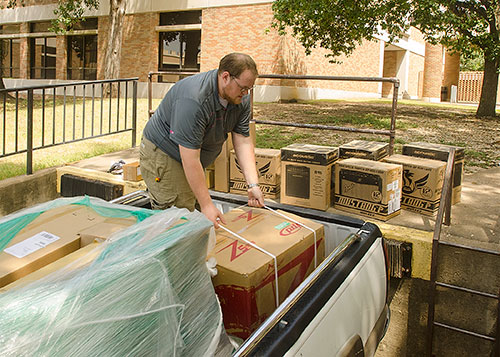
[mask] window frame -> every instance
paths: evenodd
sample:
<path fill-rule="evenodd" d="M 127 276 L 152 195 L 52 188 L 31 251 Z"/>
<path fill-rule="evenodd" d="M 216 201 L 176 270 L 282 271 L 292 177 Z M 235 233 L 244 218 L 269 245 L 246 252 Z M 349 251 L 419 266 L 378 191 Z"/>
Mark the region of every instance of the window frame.
<path fill-rule="evenodd" d="M 198 60 L 200 56 L 201 48 L 202 13 L 200 9 L 193 11 L 186 11 L 166 13 L 160 13 L 159 25 L 155 29 L 158 33 L 158 71 L 183 72 L 191 72 L 196 73 L 200 72 L 200 64 Z M 185 49 L 187 42 L 182 41 L 182 35 L 189 32 L 197 32 L 199 35 L 198 50 L 196 56 L 196 67 L 186 67 L 182 64 L 185 63 Z M 179 62 L 169 66 L 163 62 L 164 54 L 164 41 L 167 33 L 177 33 L 175 41 L 179 41 L 180 45 L 179 54 Z M 159 77 L 159 81 L 163 80 Z"/>
<path fill-rule="evenodd" d="M 14 62 L 13 51 L 13 44 L 16 40 L 20 41 L 21 37 L 20 31 L 20 24 L 2 24 L 0 27 L 0 46 L 3 46 L 5 42 L 8 47 L 8 58 L 2 58 L 0 62 L 0 75 L 4 78 L 21 78 L 20 67 L 21 59 L 19 53 L 19 60 Z M 13 26 L 18 26 L 19 28 L 12 29 Z M 6 59 L 8 65 L 4 66 Z M 18 63 L 17 67 L 13 65 Z M 15 74 L 17 70 L 17 77 Z"/>
<path fill-rule="evenodd" d="M 52 57 L 57 58 L 57 49 L 53 56 L 49 56 L 47 51 L 49 46 L 47 44 L 49 38 L 55 38 L 55 36 L 45 36 L 41 37 L 37 36 L 38 37 L 30 37 L 29 42 L 30 64 L 30 79 L 56 79 L 57 75 L 57 62 L 55 62 L 53 67 L 47 66 L 47 57 Z M 42 62 L 41 67 L 35 67 L 36 59 L 36 41 L 39 39 L 43 39 L 42 52 L 41 54 L 42 58 Z M 40 69 L 40 77 L 36 77 L 36 71 Z M 50 71 L 53 71 L 53 76 L 49 76 L 46 74 L 51 72 Z"/>
<path fill-rule="evenodd" d="M 98 51 L 98 35 L 94 34 L 72 34 L 67 36 L 66 47 L 67 45 L 67 80 L 93 80 L 97 79 Z M 73 51 L 71 45 L 72 40 L 79 37 L 83 39 L 82 44 L 82 61 L 81 59 L 82 66 L 76 67 L 70 67 Z M 86 46 L 86 41 L 91 37 L 93 37 L 93 41 L 95 44 L 95 67 L 89 67 L 86 61 L 87 57 Z M 80 79 L 73 79 L 72 73 L 76 70 L 79 71 L 79 75 Z M 90 72 L 94 72 L 94 75 L 87 76 Z"/>

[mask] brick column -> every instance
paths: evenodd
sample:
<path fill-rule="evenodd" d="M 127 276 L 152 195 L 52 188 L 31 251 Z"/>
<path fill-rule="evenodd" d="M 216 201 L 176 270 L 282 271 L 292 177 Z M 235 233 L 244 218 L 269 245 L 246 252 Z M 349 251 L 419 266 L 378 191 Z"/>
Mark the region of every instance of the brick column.
<path fill-rule="evenodd" d="M 24 37 L 20 39 L 20 79 L 29 79 L 30 69 L 29 43 L 29 38 Z M 29 27 L 29 23 L 20 23 L 20 33 L 29 33 L 30 31 Z"/>
<path fill-rule="evenodd" d="M 67 79 L 67 45 L 66 36 L 62 35 L 56 37 L 56 79 L 63 80 Z"/>
<path fill-rule="evenodd" d="M 426 42 L 425 49 L 424 71 L 423 80 L 423 100 L 431 102 L 439 102 L 441 95 L 441 88 L 443 72 L 443 49 L 442 45 L 432 45 Z"/>
<path fill-rule="evenodd" d="M 458 87 L 459 76 L 460 68 L 460 54 L 458 53 L 452 54 L 448 49 L 445 53 L 445 59 L 443 81 L 442 85 L 447 88 L 448 91 L 447 100 L 450 100 L 451 86 L 454 85 Z"/>

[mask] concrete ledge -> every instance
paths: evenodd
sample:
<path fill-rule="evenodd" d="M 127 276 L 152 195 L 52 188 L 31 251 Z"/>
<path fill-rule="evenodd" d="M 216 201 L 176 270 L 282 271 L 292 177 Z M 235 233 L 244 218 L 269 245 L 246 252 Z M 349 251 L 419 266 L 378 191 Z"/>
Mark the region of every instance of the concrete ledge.
<path fill-rule="evenodd" d="M 378 225 L 384 237 L 384 238 L 412 243 L 411 277 L 426 280 L 430 280 L 430 274 L 432 251 L 433 232 L 424 231 L 419 229 L 410 228 L 401 226 L 397 226 L 377 221 L 373 223 Z"/>
<path fill-rule="evenodd" d="M 24 208 L 48 201 L 59 197 L 56 187 L 56 168 L 49 168 L 37 172 L 31 175 L 24 175 L 10 178 L 0 181 L 0 215 L 6 215 Z"/>

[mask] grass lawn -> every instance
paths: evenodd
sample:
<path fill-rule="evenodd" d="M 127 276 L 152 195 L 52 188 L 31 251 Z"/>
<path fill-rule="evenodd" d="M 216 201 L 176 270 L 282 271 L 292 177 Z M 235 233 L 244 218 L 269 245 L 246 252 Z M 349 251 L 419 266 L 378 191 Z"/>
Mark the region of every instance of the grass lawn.
<path fill-rule="evenodd" d="M 472 106 L 441 104 L 402 100 L 398 102 L 397 114 L 396 153 L 400 150 L 402 144 L 413 141 L 423 141 L 448 144 L 466 147 L 466 170 L 473 171 L 480 168 L 496 166 L 500 161 L 500 118 L 478 119 L 474 117 L 476 108 Z M 332 100 L 302 101 L 295 103 L 254 103 L 254 119 L 381 129 L 389 129 L 391 100 L 381 99 L 377 100 Z M 82 137 L 82 133 L 94 133 L 107 132 L 110 114 L 113 119 L 112 126 L 116 125 L 114 119 L 117 112 L 115 103 L 110 107 L 105 98 L 103 105 L 98 101 L 93 105 L 88 99 L 83 106 L 82 100 L 67 99 L 65 113 L 62 101 L 58 99 L 55 104 L 48 99 L 45 104 L 46 110 L 43 114 L 39 101 L 34 111 L 34 146 L 40 146 L 42 142 L 42 129 L 47 133 L 43 138 L 44 143 L 58 142 Z M 127 132 L 33 151 L 33 166 L 35 170 L 56 166 L 103 154 L 122 150 L 131 147 L 131 133 Z M 266 125 L 257 125 L 257 146 L 265 148 L 279 148 L 295 142 L 337 146 L 354 139 L 388 141 L 388 138 L 372 135 Z M 5 128 L 0 117 L 0 153 L 12 151 L 17 143 L 12 129 L 16 120 L 15 115 L 15 104 L 11 99 L 7 104 L 7 118 Z M 0 180 L 26 173 L 26 153 L 0 158 Z M 20 99 L 18 120 L 20 130 L 17 140 L 18 149 L 26 148 L 26 111 L 25 102 Z M 147 121 L 147 99 L 138 99 L 137 114 L 137 143 L 139 143 L 142 131 Z M 104 119 L 102 123 L 96 118 L 93 124 L 90 118 L 93 112 L 98 119 L 102 110 Z M 119 109 L 121 117 L 124 117 L 125 106 L 122 98 Z M 4 128 L 6 138 L 5 151 L 2 150 Z M 127 107 L 129 119 L 132 106 L 129 100 Z M 153 101 L 153 109 L 159 104 L 160 98 Z M 64 115 L 67 119 L 63 131 L 62 119 Z M 46 118 L 44 128 L 42 128 L 42 115 Z M 82 126 L 82 116 L 86 116 L 85 126 Z M 125 123 L 121 120 L 120 129 L 124 128 Z"/>

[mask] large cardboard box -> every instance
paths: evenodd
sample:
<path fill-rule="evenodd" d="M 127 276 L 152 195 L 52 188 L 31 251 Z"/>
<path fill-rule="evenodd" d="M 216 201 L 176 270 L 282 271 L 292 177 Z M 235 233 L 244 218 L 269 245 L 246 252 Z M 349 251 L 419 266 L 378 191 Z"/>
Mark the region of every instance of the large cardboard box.
<path fill-rule="evenodd" d="M 0 254 L 0 288 L 68 254 L 77 250 L 82 246 L 80 232 L 84 232 L 92 227 L 106 224 L 109 234 L 115 232 L 117 227 L 122 229 L 136 222 L 134 218 L 111 218 L 102 216 L 90 207 L 79 205 L 67 205 L 48 210 L 42 213 L 25 227 L 19 231 Z M 85 243 L 90 243 L 94 239 L 86 238 Z M 0 237 L 4 232 L 0 232 Z"/>
<path fill-rule="evenodd" d="M 279 198 L 281 179 L 280 181 L 281 169 L 280 150 L 274 149 L 269 149 L 255 148 L 255 154 L 256 166 L 258 174 L 258 182 L 265 197 L 274 199 L 275 198 Z M 230 159 L 230 193 L 247 194 L 247 184 L 234 151 L 232 149 Z"/>
<path fill-rule="evenodd" d="M 381 142 L 360 140 L 354 140 L 350 142 L 339 146 L 339 159 L 354 158 L 359 158 L 373 160 L 378 161 L 388 155 L 389 151 L 389 144 Z"/>
<path fill-rule="evenodd" d="M 336 163 L 335 174 L 335 208 L 379 219 L 385 221 L 399 214 L 400 209 L 402 174 L 402 166 L 400 165 L 386 163 L 363 159 L 352 158 L 341 160 Z"/>
<path fill-rule="evenodd" d="M 213 278 L 213 283 L 221 304 L 226 331 L 230 334 L 245 339 L 276 309 L 276 292 L 274 259 L 222 229 L 217 229 L 217 242 L 212 254 L 216 258 L 218 274 Z M 278 267 L 279 304 L 314 270 L 314 233 L 306 228 L 269 210 L 247 207 L 241 207 L 225 214 L 226 227 L 277 257 Z M 321 224 L 287 213 L 283 213 L 312 229 L 316 234 L 317 265 L 324 259 L 324 228 Z"/>
<path fill-rule="evenodd" d="M 229 133 L 228 138 L 223 145 L 221 152 L 214 162 L 214 190 L 222 192 L 229 192 L 230 170 L 230 153 L 233 148 L 233 145 L 231 133 Z M 250 121 L 249 127 L 250 131 L 250 136 L 255 148 L 256 144 L 256 129 L 254 121 Z"/>
<path fill-rule="evenodd" d="M 414 143 L 404 144 L 402 148 L 402 154 L 405 155 L 426 158 L 447 162 L 449 153 L 452 147 L 456 148 L 454 161 L 455 160 L 452 177 L 452 190 L 451 203 L 454 204 L 459 203 L 461 199 L 461 194 L 463 175 L 463 170 L 465 155 L 465 149 L 461 147 L 456 147 L 448 145 L 422 142 L 412 142 Z"/>
<path fill-rule="evenodd" d="M 293 144 L 281 149 L 281 190 L 280 201 L 283 203 L 322 210 L 326 210 L 330 207 L 332 202 L 333 186 L 332 174 L 333 166 L 338 157 L 338 148 L 336 147 L 302 144 Z"/>
<path fill-rule="evenodd" d="M 440 202 L 443 183 L 446 164 L 441 161 L 396 154 L 389 156 L 383 159 L 384 162 L 403 165 L 403 177 L 401 206 L 405 209 L 427 215 L 433 215 L 437 212 Z"/>
<path fill-rule="evenodd" d="M 142 180 L 142 176 L 140 167 L 140 163 L 138 161 L 134 162 L 123 165 L 123 179 L 127 181 L 138 181 Z"/>

